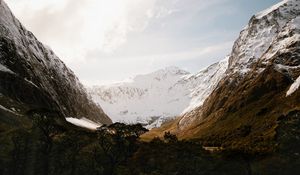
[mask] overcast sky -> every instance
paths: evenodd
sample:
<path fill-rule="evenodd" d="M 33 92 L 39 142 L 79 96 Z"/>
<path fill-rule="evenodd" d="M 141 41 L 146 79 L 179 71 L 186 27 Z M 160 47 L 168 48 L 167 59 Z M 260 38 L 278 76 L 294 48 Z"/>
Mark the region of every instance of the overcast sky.
<path fill-rule="evenodd" d="M 245 26 L 252 15 L 280 1 L 281 0 L 211 0 L 207 1 L 193 0 L 6 0 L 14 13 L 26 27 L 30 30 L 45 44 L 51 47 L 56 53 L 75 73 L 85 85 L 104 84 L 123 80 L 138 74 L 148 73 L 169 66 L 176 66 L 191 72 L 196 72 L 202 68 L 222 59 L 231 52 L 231 48 L 241 29 Z"/>

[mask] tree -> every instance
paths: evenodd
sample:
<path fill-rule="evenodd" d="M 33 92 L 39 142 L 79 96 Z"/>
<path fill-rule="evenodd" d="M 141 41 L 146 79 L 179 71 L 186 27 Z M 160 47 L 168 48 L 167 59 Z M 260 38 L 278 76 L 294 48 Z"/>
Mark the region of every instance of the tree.
<path fill-rule="evenodd" d="M 49 172 L 49 165 L 50 155 L 53 145 L 53 141 L 54 137 L 60 133 L 62 131 L 60 126 L 56 123 L 55 118 L 57 114 L 57 113 L 51 111 L 45 110 L 41 111 L 37 111 L 32 113 L 33 121 L 33 130 L 37 135 L 37 141 L 38 139 L 37 145 L 41 152 L 43 157 L 43 163 L 42 167 L 43 171 L 43 174 L 47 175 Z"/>
<path fill-rule="evenodd" d="M 108 159 L 109 161 L 109 167 L 107 170 L 106 174 L 114 174 L 117 166 L 127 161 L 131 156 L 138 148 L 137 144 L 139 136 L 144 133 L 148 131 L 139 124 L 133 125 L 128 125 L 121 123 L 115 123 L 109 126 L 104 125 L 101 127 L 97 129 L 99 146 L 100 146 L 103 151 L 103 152 Z"/>
<path fill-rule="evenodd" d="M 17 130 L 13 135 L 11 139 L 11 140 L 13 144 L 13 149 L 11 153 L 12 159 L 12 166 L 11 173 L 14 174 L 23 174 L 25 170 L 26 166 L 26 162 L 28 150 L 28 143 L 29 137 L 28 133 L 24 130 Z"/>
<path fill-rule="evenodd" d="M 168 143 L 174 143 L 178 142 L 178 139 L 176 135 L 172 134 L 169 132 L 165 132 L 164 137 L 165 142 Z"/>

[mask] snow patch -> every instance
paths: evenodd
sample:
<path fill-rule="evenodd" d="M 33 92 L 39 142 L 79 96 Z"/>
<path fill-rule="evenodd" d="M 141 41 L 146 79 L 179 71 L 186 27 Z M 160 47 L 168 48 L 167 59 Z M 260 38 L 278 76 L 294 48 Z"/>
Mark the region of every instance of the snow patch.
<path fill-rule="evenodd" d="M 296 66 L 290 66 L 279 64 L 275 64 L 276 71 L 277 70 L 287 70 L 287 71 L 291 70 L 300 69 L 300 65 Z"/>
<path fill-rule="evenodd" d="M 37 88 L 40 88 L 38 86 L 31 81 L 25 78 L 24 79 L 25 81 L 30 84 Z"/>
<path fill-rule="evenodd" d="M 267 15 L 273 11 L 277 9 L 281 6 L 288 2 L 290 0 L 284 0 L 280 2 L 265 10 L 264 10 L 259 13 L 254 16 L 259 19 Z"/>
<path fill-rule="evenodd" d="M 300 16 L 297 16 L 296 18 L 292 20 L 291 27 L 293 29 L 299 29 L 300 27 Z"/>
<path fill-rule="evenodd" d="M 286 94 L 286 98 L 287 97 L 294 93 L 300 86 L 300 76 L 299 76 L 290 87 Z"/>
<path fill-rule="evenodd" d="M 80 118 L 82 119 L 74 118 L 66 118 L 66 119 L 68 122 L 80 127 L 86 128 L 88 129 L 95 130 L 99 127 L 101 126 L 101 125 L 90 120 L 86 118 Z"/>
<path fill-rule="evenodd" d="M 0 104 L 0 109 L 1 109 L 8 112 L 15 114 L 16 115 L 20 115 L 16 113 L 14 109 L 13 111 L 14 108 L 11 109 L 13 110 L 8 109 L 5 107 L 1 105 Z"/>
<path fill-rule="evenodd" d="M 12 74 L 16 74 L 15 73 L 6 67 L 4 65 L 0 64 L 0 71 L 5 72 Z"/>

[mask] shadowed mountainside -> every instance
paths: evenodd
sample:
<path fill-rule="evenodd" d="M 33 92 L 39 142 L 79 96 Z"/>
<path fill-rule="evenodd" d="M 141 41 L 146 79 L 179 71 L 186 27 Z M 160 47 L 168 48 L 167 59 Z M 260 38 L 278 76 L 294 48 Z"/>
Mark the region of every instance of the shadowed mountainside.
<path fill-rule="evenodd" d="M 15 18 L 3 0 L 0 3 L 0 86 L 0 94 L 2 98 L 24 104 L 27 108 L 26 110 L 17 108 L 4 101 L 0 101 L 0 105 L 7 110 L 13 110 L 21 115 L 30 110 L 45 108 L 57 111 L 64 117 L 69 117 L 78 118 L 85 117 L 100 123 L 108 124 L 112 122 L 107 115 L 103 112 L 101 108 L 94 103 L 87 94 L 84 88 L 72 71 L 47 47 L 37 40 L 33 34 L 25 29 L 23 25 Z"/>

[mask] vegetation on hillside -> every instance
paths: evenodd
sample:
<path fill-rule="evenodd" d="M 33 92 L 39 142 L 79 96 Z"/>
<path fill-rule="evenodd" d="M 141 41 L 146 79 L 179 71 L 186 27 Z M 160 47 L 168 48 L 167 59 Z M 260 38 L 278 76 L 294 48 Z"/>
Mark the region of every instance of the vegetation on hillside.
<path fill-rule="evenodd" d="M 168 132 L 165 133 L 163 138 L 155 138 L 148 142 L 144 142 L 139 139 L 140 135 L 148 131 L 139 124 L 133 125 L 128 125 L 117 123 L 108 126 L 104 125 L 95 131 L 91 131 L 79 128 L 56 119 L 55 115 L 44 111 L 32 112 L 28 118 L 33 121 L 31 125 L 16 127 L 9 129 L 0 129 L 0 174 L 40 174 L 53 175 L 62 174 L 69 175 L 84 174 L 107 175 L 174 175 L 178 174 L 182 175 L 221 174 L 258 174 L 263 171 L 266 174 L 287 174 L 295 173 L 300 171 L 299 146 L 299 112 L 296 111 L 286 116 L 281 117 L 280 126 L 277 130 L 277 137 L 278 145 L 275 152 L 271 154 L 253 154 L 241 149 L 234 150 L 228 149 L 214 151 L 205 146 L 203 141 L 199 140 L 178 140 L 176 136 Z"/>

